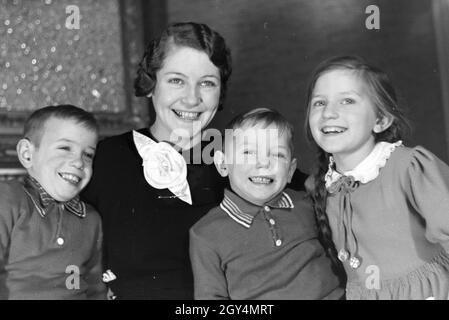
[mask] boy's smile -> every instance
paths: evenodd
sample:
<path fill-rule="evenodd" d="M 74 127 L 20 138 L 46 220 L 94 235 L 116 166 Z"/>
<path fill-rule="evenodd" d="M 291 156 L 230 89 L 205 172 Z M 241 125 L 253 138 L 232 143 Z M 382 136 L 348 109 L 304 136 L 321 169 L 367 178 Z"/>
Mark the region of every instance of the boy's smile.
<path fill-rule="evenodd" d="M 90 179 L 92 174 L 92 162 L 95 151 L 97 139 L 97 134 L 82 125 L 77 123 L 74 120 L 51 118 L 46 121 L 39 143 L 35 143 L 31 142 L 31 161 L 28 170 L 29 174 L 37 180 L 42 186 L 55 200 L 64 202 L 73 199 L 86 186 Z"/>
<path fill-rule="evenodd" d="M 274 179 L 269 177 L 263 176 L 257 176 L 255 177 L 249 177 L 249 178 L 253 183 L 260 184 L 269 184 L 273 182 L 274 180 Z"/>
<path fill-rule="evenodd" d="M 226 172 L 219 170 L 222 175 L 229 176 L 230 183 L 232 190 L 246 200 L 257 205 L 262 205 L 274 198 L 282 191 L 290 180 L 296 168 L 296 159 L 292 159 L 291 151 L 289 146 L 288 135 L 284 133 L 280 133 L 276 126 L 272 125 L 265 128 L 261 126 L 259 126 L 234 130 L 234 138 L 226 139 L 226 143 L 224 159 Z"/>

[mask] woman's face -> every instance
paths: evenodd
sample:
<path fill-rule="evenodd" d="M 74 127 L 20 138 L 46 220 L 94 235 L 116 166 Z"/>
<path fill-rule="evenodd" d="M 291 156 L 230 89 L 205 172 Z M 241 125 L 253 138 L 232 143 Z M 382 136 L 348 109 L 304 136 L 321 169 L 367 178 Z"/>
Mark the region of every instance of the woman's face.
<path fill-rule="evenodd" d="M 189 47 L 171 46 L 160 70 L 156 74 L 156 84 L 152 96 L 156 117 L 155 121 L 151 128 L 152 134 L 159 140 L 178 141 L 181 147 L 191 140 L 201 139 L 201 130 L 208 125 L 216 113 L 219 101 L 221 81 L 219 69 L 212 63 L 206 53 Z M 180 142 L 179 137 L 182 137 L 184 142 Z"/>

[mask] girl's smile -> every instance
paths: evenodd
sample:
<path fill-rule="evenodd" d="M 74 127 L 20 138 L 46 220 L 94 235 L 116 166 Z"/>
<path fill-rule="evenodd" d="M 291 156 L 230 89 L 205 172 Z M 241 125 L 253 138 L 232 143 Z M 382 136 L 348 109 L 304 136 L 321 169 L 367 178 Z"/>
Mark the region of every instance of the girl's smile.
<path fill-rule="evenodd" d="M 346 131 L 347 129 L 347 128 L 336 126 L 325 126 L 321 128 L 322 133 L 326 135 L 337 135 L 342 133 Z"/>

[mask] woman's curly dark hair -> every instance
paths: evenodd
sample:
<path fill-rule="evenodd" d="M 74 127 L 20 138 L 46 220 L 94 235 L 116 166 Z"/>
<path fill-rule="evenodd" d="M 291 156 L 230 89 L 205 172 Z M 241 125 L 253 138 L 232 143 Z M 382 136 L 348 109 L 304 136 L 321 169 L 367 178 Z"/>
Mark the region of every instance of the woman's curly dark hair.
<path fill-rule="evenodd" d="M 192 22 L 172 23 L 163 31 L 160 37 L 151 41 L 148 45 L 139 66 L 134 84 L 135 92 L 135 96 L 148 96 L 154 89 L 156 82 L 156 72 L 162 68 L 163 62 L 171 45 L 181 46 L 193 48 L 206 53 L 212 62 L 220 70 L 221 85 L 218 109 L 221 110 L 227 89 L 227 83 L 232 71 L 232 65 L 230 49 L 227 46 L 223 37 L 218 33 L 210 28 L 206 25 Z"/>

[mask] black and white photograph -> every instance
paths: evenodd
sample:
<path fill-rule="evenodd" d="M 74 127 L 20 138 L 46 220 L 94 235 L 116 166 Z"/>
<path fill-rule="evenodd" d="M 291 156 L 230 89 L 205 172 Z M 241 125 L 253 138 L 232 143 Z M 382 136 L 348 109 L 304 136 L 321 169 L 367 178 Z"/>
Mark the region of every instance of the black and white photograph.
<path fill-rule="evenodd" d="M 294 308 L 293 300 L 449 300 L 449 0 L 0 0 L 0 300 L 163 300 L 172 302 L 158 303 L 163 319 L 242 318 L 270 319 Z"/>

